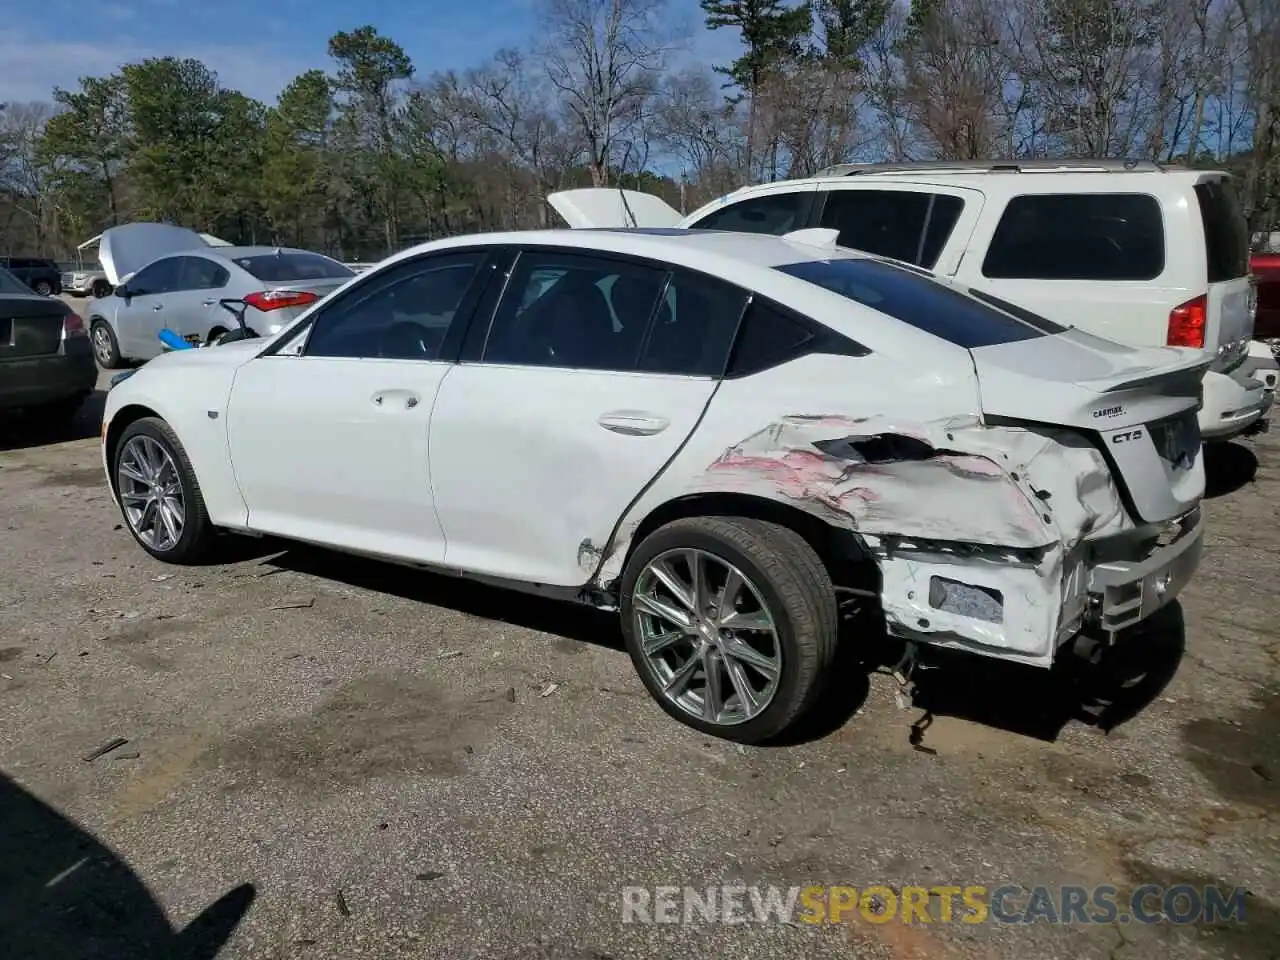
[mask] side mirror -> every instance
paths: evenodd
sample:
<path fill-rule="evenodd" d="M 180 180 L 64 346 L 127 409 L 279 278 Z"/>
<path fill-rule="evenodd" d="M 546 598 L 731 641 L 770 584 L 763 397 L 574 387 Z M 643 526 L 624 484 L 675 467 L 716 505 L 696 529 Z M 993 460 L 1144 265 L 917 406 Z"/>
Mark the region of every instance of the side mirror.
<path fill-rule="evenodd" d="M 120 284 L 113 289 L 113 295 L 128 300 L 131 295 L 126 284 Z"/>

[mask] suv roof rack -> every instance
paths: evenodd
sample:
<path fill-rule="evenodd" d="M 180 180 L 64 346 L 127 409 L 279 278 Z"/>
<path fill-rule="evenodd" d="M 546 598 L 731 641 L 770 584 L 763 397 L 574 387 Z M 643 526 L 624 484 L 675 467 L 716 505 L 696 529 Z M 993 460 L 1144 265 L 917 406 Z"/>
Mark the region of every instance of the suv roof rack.
<path fill-rule="evenodd" d="M 1151 172 L 1184 169 L 1180 164 L 1161 164 L 1150 160 L 1072 159 L 1068 160 L 1009 160 L 933 161 L 836 164 L 819 171 L 815 176 L 828 177 L 886 173 L 950 172 L 965 173 L 1010 173 L 1063 171 L 1068 172 Z"/>

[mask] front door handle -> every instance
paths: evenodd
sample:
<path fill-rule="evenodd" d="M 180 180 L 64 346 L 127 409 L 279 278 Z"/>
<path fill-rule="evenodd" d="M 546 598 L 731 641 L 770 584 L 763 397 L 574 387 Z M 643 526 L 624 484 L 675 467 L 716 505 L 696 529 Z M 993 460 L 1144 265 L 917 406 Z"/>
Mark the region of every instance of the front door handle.
<path fill-rule="evenodd" d="M 216 305 L 218 301 L 214 299 L 207 299 L 202 302 L 202 306 L 209 307 Z"/>
<path fill-rule="evenodd" d="M 163 309 L 163 304 L 157 303 L 152 306 L 152 311 L 159 311 Z"/>
<path fill-rule="evenodd" d="M 605 430 L 628 436 L 651 436 L 660 433 L 670 425 L 670 421 L 665 417 L 641 411 L 622 410 L 609 412 L 600 416 L 598 422 Z"/>

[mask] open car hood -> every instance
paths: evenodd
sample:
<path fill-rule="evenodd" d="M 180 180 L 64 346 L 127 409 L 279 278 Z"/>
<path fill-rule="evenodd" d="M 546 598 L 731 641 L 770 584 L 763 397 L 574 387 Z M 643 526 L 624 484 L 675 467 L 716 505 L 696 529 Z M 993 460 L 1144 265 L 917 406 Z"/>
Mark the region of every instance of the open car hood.
<path fill-rule="evenodd" d="M 158 258 L 187 250 L 195 250 L 212 246 L 198 232 L 169 224 L 141 222 L 109 228 L 98 237 L 99 247 L 98 259 L 109 282 L 117 286 L 127 277 Z"/>
<path fill-rule="evenodd" d="M 637 191 L 608 188 L 584 188 L 553 193 L 547 197 L 548 204 L 574 229 L 597 228 L 672 228 L 681 225 L 683 216 L 659 197 Z"/>

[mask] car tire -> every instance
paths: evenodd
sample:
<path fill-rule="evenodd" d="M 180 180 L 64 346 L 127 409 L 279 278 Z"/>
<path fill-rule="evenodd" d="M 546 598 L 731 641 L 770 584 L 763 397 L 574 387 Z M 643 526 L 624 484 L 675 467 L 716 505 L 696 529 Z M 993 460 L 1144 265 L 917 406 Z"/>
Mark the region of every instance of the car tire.
<path fill-rule="evenodd" d="M 117 339 L 110 325 L 105 320 L 97 319 L 91 323 L 90 330 L 91 342 L 95 358 L 99 365 L 105 369 L 116 369 L 123 366 L 123 358 L 120 353 Z"/>
<path fill-rule="evenodd" d="M 93 282 L 91 289 L 91 295 L 95 298 L 104 298 L 110 294 L 113 288 L 106 280 L 98 280 Z"/>
<path fill-rule="evenodd" d="M 838 623 L 836 595 L 830 576 L 815 550 L 795 531 L 777 524 L 741 517 L 699 517 L 677 520 L 658 529 L 638 544 L 624 571 L 620 591 L 621 624 L 626 646 L 645 687 L 670 716 L 704 733 L 745 744 L 773 740 L 798 721 L 817 700 L 836 650 Z M 690 557 L 698 558 L 704 590 L 703 616 L 689 618 L 693 626 L 676 629 L 676 620 L 664 621 L 668 629 L 655 638 L 654 631 L 662 618 L 652 612 L 652 602 L 679 596 L 666 588 L 673 575 L 686 587 L 691 578 Z M 735 610 L 708 614 L 710 606 L 719 606 L 730 573 L 745 582 L 729 600 Z M 709 694 L 708 675 L 715 674 L 718 693 Z M 701 698 L 694 685 L 701 672 Z M 678 611 L 691 614 L 687 601 Z M 721 619 L 734 629 L 720 629 Z M 772 659 L 772 668 L 760 670 Z"/>
<path fill-rule="evenodd" d="M 36 293 L 42 296 L 52 296 L 53 292 L 53 287 L 48 281 L 42 280 L 38 280 L 33 284 L 33 288 Z"/>
<path fill-rule="evenodd" d="M 216 531 L 209 519 L 198 480 L 183 446 L 168 424 L 160 418 L 146 417 L 133 422 L 124 429 L 111 454 L 113 488 L 127 528 L 141 547 L 152 556 L 168 564 L 197 564 L 207 557 L 216 541 Z M 147 476 L 166 491 L 178 491 L 181 496 L 181 529 L 174 530 L 174 498 L 170 493 L 162 497 L 163 505 L 152 497 L 149 512 L 142 491 L 152 485 L 138 480 Z M 162 509 L 168 516 L 169 523 L 163 523 Z"/>

